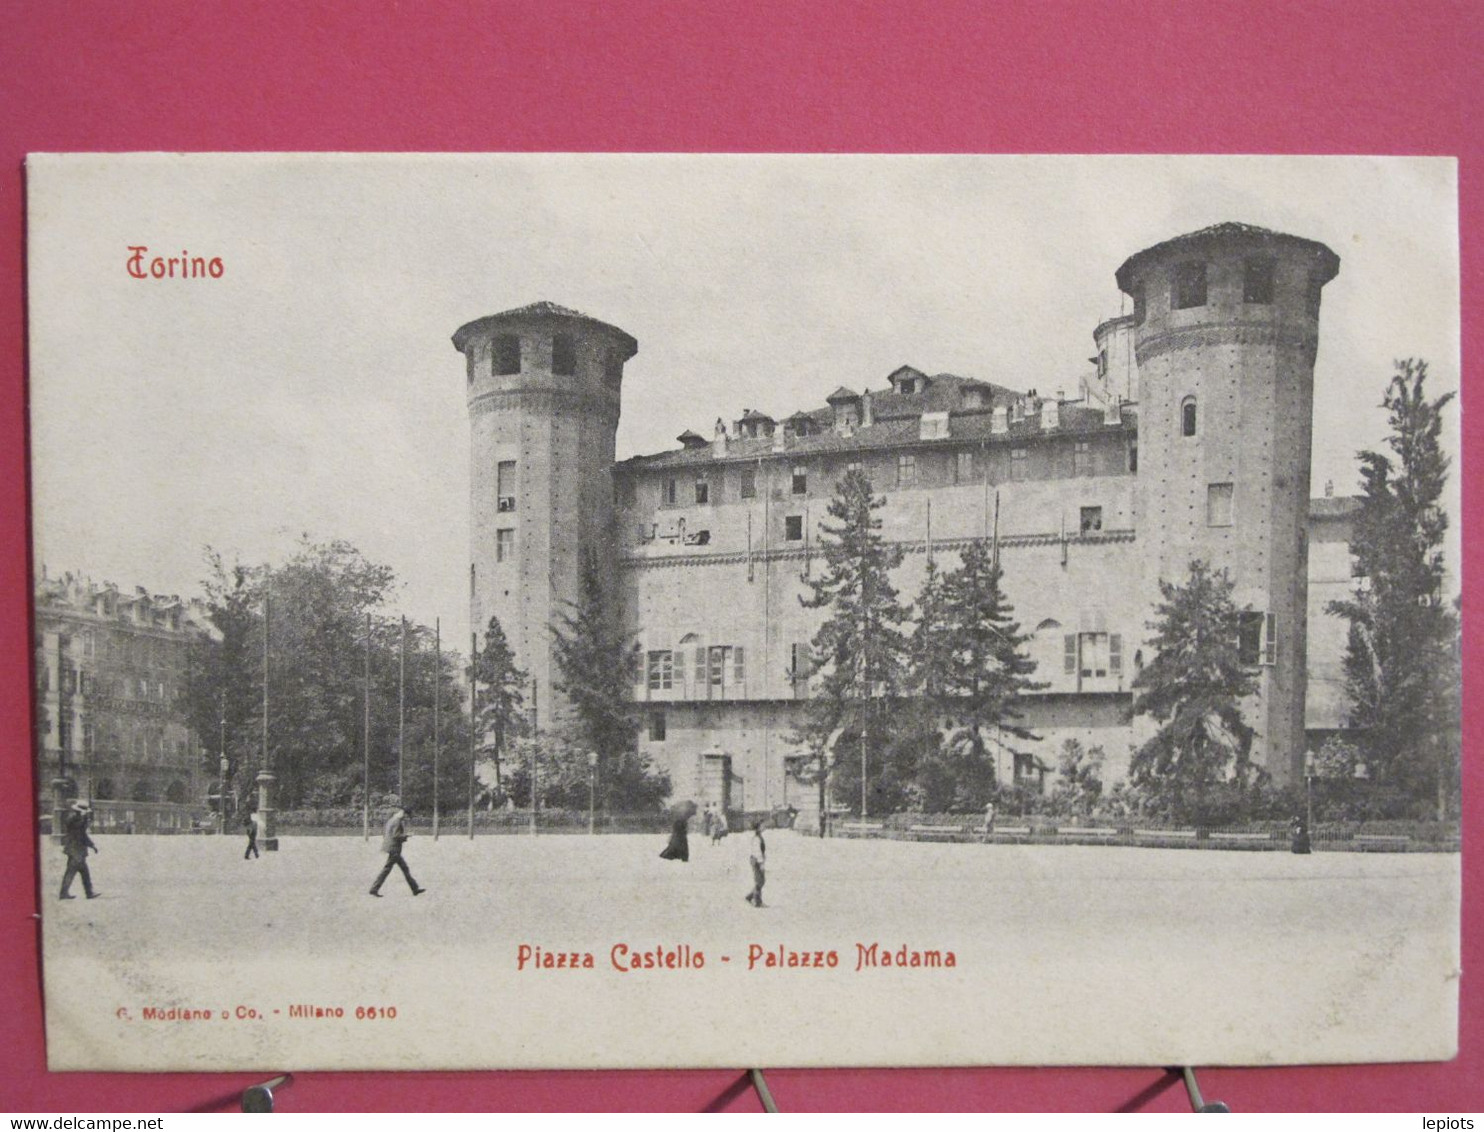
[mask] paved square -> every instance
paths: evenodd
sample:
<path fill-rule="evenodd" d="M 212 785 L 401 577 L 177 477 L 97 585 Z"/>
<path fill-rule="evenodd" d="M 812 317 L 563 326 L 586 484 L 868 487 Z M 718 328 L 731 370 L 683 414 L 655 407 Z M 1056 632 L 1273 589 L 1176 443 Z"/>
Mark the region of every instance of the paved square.
<path fill-rule="evenodd" d="M 283 836 L 279 852 L 243 862 L 241 837 L 101 837 L 91 864 L 100 899 L 57 902 L 61 850 L 42 843 L 48 1029 L 54 1067 L 315 1069 L 386 1066 L 711 1065 L 1269 1062 L 1302 1059 L 1317 1032 L 1342 1060 L 1383 1059 L 1400 1046 L 1447 1057 L 1456 1027 L 1459 857 L 1447 854 L 1290 853 L 840 841 L 770 831 L 766 908 L 750 908 L 746 838 L 734 835 L 716 848 L 694 835 L 688 865 L 658 859 L 664 836 L 415 836 L 406 857 L 425 894 L 414 898 L 396 872 L 377 901 L 366 892 L 382 862 L 378 838 Z M 938 965 L 859 968 L 861 947 L 887 952 L 938 956 Z M 556 958 L 577 956 L 578 968 L 538 966 L 537 950 Z M 783 948 L 784 967 L 768 967 L 760 957 Z M 788 967 L 789 951 L 811 965 Z"/>

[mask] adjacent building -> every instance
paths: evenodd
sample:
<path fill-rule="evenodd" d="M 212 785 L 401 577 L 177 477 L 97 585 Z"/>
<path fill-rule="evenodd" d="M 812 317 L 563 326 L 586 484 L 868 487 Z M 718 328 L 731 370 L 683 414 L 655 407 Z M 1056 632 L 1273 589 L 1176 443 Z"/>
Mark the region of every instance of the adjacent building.
<path fill-rule="evenodd" d="M 98 583 L 69 573 L 53 578 L 43 573 L 35 588 L 37 787 L 44 813 L 55 803 L 54 792 L 94 802 L 99 829 L 185 829 L 207 811 L 207 794 L 213 787 L 207 769 L 208 756 L 189 724 L 182 704 L 193 645 L 211 630 L 201 603 Z"/>

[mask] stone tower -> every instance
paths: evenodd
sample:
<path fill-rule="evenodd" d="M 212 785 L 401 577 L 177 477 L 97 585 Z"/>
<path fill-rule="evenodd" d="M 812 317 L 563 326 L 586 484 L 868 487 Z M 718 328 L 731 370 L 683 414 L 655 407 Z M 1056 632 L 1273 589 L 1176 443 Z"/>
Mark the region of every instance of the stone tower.
<path fill-rule="evenodd" d="M 553 689 L 552 619 L 578 597 L 583 554 L 612 555 L 614 547 L 612 470 L 624 363 L 638 351 L 635 339 L 617 328 L 547 301 L 465 323 L 453 336 L 454 346 L 465 355 L 471 432 L 471 620 L 482 648 L 489 617 L 497 615 L 520 665 L 539 686 L 539 724 L 545 728 L 561 715 L 564 701 Z"/>
<path fill-rule="evenodd" d="M 1138 529 L 1149 603 L 1157 598 L 1156 580 L 1183 581 L 1194 558 L 1231 572 L 1238 608 L 1249 608 L 1243 624 L 1243 653 L 1259 675 L 1259 694 L 1245 714 L 1258 733 L 1253 759 L 1282 783 L 1302 775 L 1306 671 L 1307 527 L 1310 487 L 1313 373 L 1322 287 L 1338 272 L 1338 256 L 1317 242 L 1236 223 L 1225 223 L 1169 240 L 1133 255 L 1116 272 L 1117 285 L 1133 299 L 1134 340 L 1139 378 Z"/>

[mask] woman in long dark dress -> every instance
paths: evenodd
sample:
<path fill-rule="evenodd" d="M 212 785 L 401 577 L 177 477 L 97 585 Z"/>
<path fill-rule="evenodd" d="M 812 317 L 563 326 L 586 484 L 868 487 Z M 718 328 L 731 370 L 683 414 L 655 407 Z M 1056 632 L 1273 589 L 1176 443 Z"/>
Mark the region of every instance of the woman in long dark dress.
<path fill-rule="evenodd" d="M 697 811 L 694 802 L 689 802 L 674 812 L 672 830 L 668 843 L 659 855 L 663 859 L 687 862 L 689 857 L 688 842 L 688 820 Z"/>

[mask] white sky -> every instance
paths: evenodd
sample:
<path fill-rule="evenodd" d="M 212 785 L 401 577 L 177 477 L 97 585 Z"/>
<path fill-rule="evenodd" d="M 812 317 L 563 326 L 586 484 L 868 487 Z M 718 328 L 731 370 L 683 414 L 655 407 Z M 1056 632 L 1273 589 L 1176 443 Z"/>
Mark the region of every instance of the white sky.
<path fill-rule="evenodd" d="M 817 405 L 838 385 L 879 388 L 900 363 L 1028 388 L 1073 390 L 1093 351 L 1092 327 L 1122 308 L 1112 273 L 1127 256 L 1156 241 L 1229 219 L 1323 240 L 1342 257 L 1340 276 L 1325 289 L 1315 387 L 1314 489 L 1355 490 L 1355 450 L 1385 435 L 1379 401 L 1396 357 L 1428 358 L 1434 395 L 1458 386 L 1457 168 L 1451 159 L 618 156 L 336 157 L 115 155 L 32 160 L 28 172 L 33 500 L 37 565 L 160 592 L 198 593 L 205 544 L 252 562 L 282 558 L 299 532 L 347 539 L 402 579 L 401 611 L 467 636 L 468 434 L 463 360 L 448 339 L 464 321 L 546 298 L 630 331 L 641 347 L 626 369 L 618 456 L 673 448 L 675 435 L 756 406 L 776 415 Z M 137 281 L 124 272 L 129 244 L 163 255 L 220 255 L 227 268 L 221 280 Z"/>

